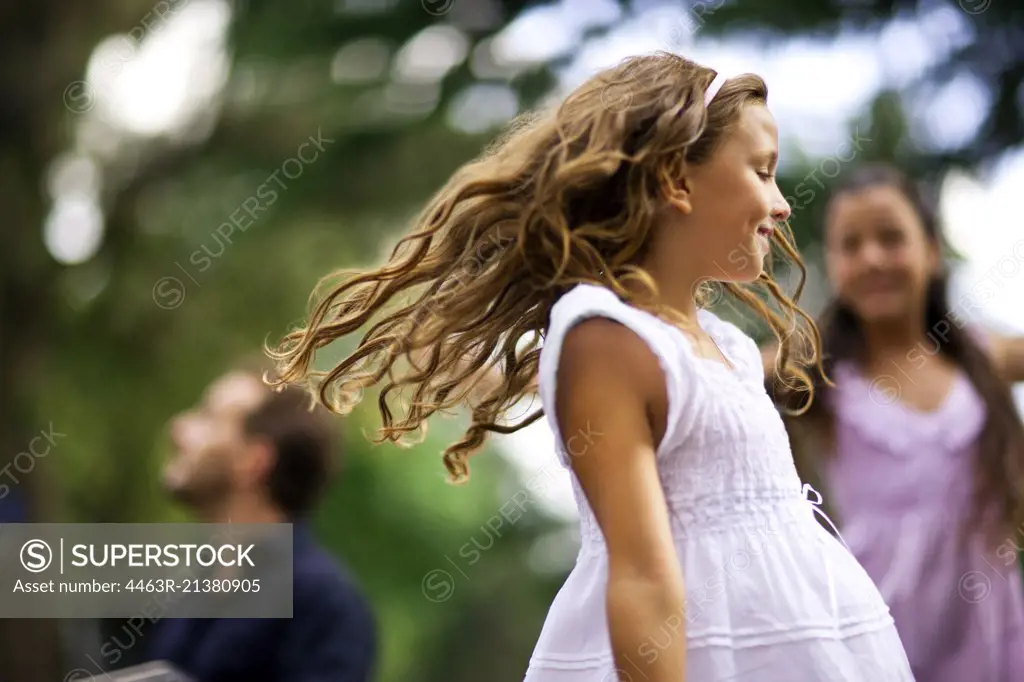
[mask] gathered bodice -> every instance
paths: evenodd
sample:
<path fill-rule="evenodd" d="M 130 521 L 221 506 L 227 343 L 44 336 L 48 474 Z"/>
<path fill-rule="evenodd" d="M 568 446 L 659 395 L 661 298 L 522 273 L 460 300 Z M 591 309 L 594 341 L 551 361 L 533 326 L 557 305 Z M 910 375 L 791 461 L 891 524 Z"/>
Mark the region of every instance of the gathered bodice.
<path fill-rule="evenodd" d="M 638 335 L 656 356 L 664 376 L 668 402 L 665 432 L 656 450 L 656 465 L 669 515 L 672 537 L 686 592 L 684 608 L 688 679 L 736 679 L 749 673 L 766 682 L 907 682 L 911 678 L 887 609 L 869 578 L 850 553 L 817 523 L 817 491 L 805 491 L 796 471 L 783 422 L 764 388 L 761 356 L 753 341 L 734 325 L 705 310 L 697 313 L 700 326 L 714 341 L 730 364 L 699 356 L 686 334 L 669 323 L 619 300 L 610 290 L 581 284 L 564 295 L 553 308 L 540 359 L 539 391 L 560 462 L 571 467 L 571 457 L 586 457 L 586 451 L 566 452 L 555 411 L 558 366 L 566 333 L 576 324 L 595 315 L 617 321 Z M 527 673 L 527 682 L 606 682 L 616 678 L 608 630 L 606 600 L 609 560 L 602 534 L 576 476 L 572 477 L 583 542 L 577 562 L 551 607 Z M 672 628 L 652 633 L 636 653 L 648 660 L 674 639 Z"/>
<path fill-rule="evenodd" d="M 560 444 L 554 405 L 556 379 L 554 367 L 564 334 L 574 324 L 587 317 L 599 314 L 622 322 L 641 335 L 657 356 L 666 376 L 669 400 L 667 429 L 657 449 L 659 474 L 670 511 L 674 535 L 708 532 L 764 517 L 757 512 L 771 509 L 782 513 L 805 514 L 809 513 L 793 461 L 783 421 L 765 392 L 760 354 L 753 341 L 732 324 L 703 309 L 697 319 L 732 365 L 697 355 L 684 332 L 651 314 L 624 304 L 607 289 L 581 285 L 564 296 L 554 308 L 541 359 L 540 390 L 548 422 Z M 602 538 L 582 490 L 574 478 L 573 483 L 585 549 L 598 549 Z M 571 455 L 559 446 L 559 458 L 567 465 Z"/>

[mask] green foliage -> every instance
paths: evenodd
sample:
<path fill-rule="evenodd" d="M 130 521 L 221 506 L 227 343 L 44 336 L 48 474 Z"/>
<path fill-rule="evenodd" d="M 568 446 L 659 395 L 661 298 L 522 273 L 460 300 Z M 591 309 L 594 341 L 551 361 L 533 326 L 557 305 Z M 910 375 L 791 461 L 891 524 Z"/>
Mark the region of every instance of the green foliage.
<path fill-rule="evenodd" d="M 228 34 L 231 66 L 222 101 L 210 110 L 208 133 L 185 138 L 121 139 L 122 150 L 101 162 L 106 230 L 99 253 L 86 264 L 62 267 L 48 255 L 39 233 L 50 204 L 43 191 L 48 163 L 74 146 L 84 116 L 68 112 L 65 87 L 84 77 L 91 50 L 111 33 L 157 33 L 149 5 L 111 0 L 86 4 L 41 0 L 0 9 L 0 61 L 9 67 L 0 83 L 0 97 L 7 105 L 0 127 L 0 194 L 9 226 L 0 264 L 4 338 L 0 348 L 0 430 L 6 453 L 17 453 L 32 431 L 48 422 L 69 437 L 23 486 L 38 508 L 59 500 L 63 521 L 175 521 L 186 516 L 168 503 L 157 483 L 169 417 L 192 403 L 209 380 L 266 340 L 272 343 L 302 317 L 311 288 L 327 272 L 376 260 L 423 203 L 459 165 L 478 153 L 489 136 L 455 133 L 447 123 L 448 105 L 473 84 L 505 82 L 476 76 L 467 63 L 459 64 L 436 86 L 436 107 L 387 112 L 376 107 L 397 84 L 390 66 L 360 83 L 335 83 L 329 74 L 337 50 L 355 40 L 379 38 L 389 59 L 425 28 L 446 23 L 461 28 L 470 53 L 535 2 L 455 2 L 443 18 L 427 12 L 445 3 L 314 0 L 238 0 Z M 494 529 L 518 483 L 509 465 L 493 451 L 475 458 L 470 485 L 447 485 L 439 454 L 458 434 L 461 422 L 435 420 L 425 442 L 408 450 L 370 444 L 361 433 L 380 424 L 371 400 L 343 420 L 347 468 L 326 499 L 316 523 L 318 534 L 349 566 L 370 594 L 379 616 L 383 649 L 380 682 L 519 680 L 560 576 L 537 575 L 526 558 L 555 525 L 535 510 Z M 1024 139 L 1020 97 L 1024 42 L 1014 39 L 1024 21 L 1017 3 L 998 2 L 968 18 L 977 33 L 928 74 L 921 87 L 966 69 L 997 88 L 992 109 L 978 136 L 961 149 L 938 153 L 907 144 L 903 93 L 881 93 L 871 109 L 848 123 L 871 139 L 851 162 L 890 158 L 927 177 L 944 162 L 977 163 Z M 702 13 L 702 33 L 744 34 L 765 42 L 799 36 L 831 37 L 841 30 L 877 30 L 884 22 L 954 2 L 738 0 Z M 819 185 L 824 161 L 788 149 L 782 191 L 801 200 L 792 222 L 801 248 L 816 244 L 829 178 Z M 247 227 L 224 228 L 312 136 L 323 150 L 285 185 Z M 507 82 L 524 108 L 539 100 L 555 82 L 548 67 L 527 68 Z M 454 581 L 452 594 L 442 602 L 428 599 L 431 571 L 446 570 Z M 30 646 L 7 645 L 29 652 L 54 649 L 37 641 Z M 375 8 L 362 14 L 343 7 Z M 43 470 L 58 474 L 52 486 Z"/>
<path fill-rule="evenodd" d="M 965 24 L 967 34 L 962 42 L 951 41 L 949 34 L 935 33 L 932 47 L 940 51 L 941 57 L 901 93 L 879 93 L 879 100 L 898 100 L 907 95 L 926 96 L 956 76 L 969 75 L 993 90 L 991 104 L 986 105 L 984 121 L 975 135 L 955 149 L 879 147 L 893 153 L 915 173 L 934 174 L 950 164 L 972 166 L 988 161 L 1024 141 L 1024 102 L 1019 95 L 1024 79 L 1024 42 L 1021 38 L 1021 28 L 1024 24 L 1024 4 L 983 0 L 825 0 L 818 2 L 791 0 L 767 3 L 760 0 L 714 0 L 693 3 L 695 15 L 700 18 L 702 34 L 710 35 L 742 36 L 759 44 L 774 45 L 797 38 L 828 40 L 840 35 L 860 34 L 868 36 L 876 35 L 896 20 L 923 24 L 927 20 L 946 29 L 955 24 Z M 889 143 L 899 143 L 902 139 L 889 139 Z M 875 114 L 881 113 L 876 105 Z"/>
<path fill-rule="evenodd" d="M 457 487 L 447 483 L 439 452 L 457 436 L 458 422 L 437 421 L 424 443 L 413 450 L 401 450 L 389 444 L 371 448 L 359 431 L 373 431 L 380 419 L 368 409 L 360 409 L 347 420 L 347 470 L 323 506 L 317 524 L 320 537 L 347 562 L 366 587 L 377 612 L 382 638 L 382 680 L 479 679 L 468 672 L 465 677 L 454 674 L 458 659 L 438 659 L 431 674 L 426 664 L 437 652 L 466 636 L 479 640 L 474 651 L 486 657 L 502 656 L 512 666 L 495 666 L 496 679 L 518 679 L 512 673 L 525 666 L 536 632 L 521 636 L 521 623 L 538 623 L 546 609 L 529 570 L 523 566 L 532 539 L 549 524 L 534 514 L 518 517 L 510 514 L 509 497 L 501 494 L 499 484 L 511 475 L 503 460 L 494 452 L 483 452 L 472 461 L 472 482 Z M 482 609 L 494 613 L 490 624 L 465 622 Z M 503 598 L 511 593 L 519 596 L 511 604 Z M 509 605 L 520 613 L 514 618 Z"/>

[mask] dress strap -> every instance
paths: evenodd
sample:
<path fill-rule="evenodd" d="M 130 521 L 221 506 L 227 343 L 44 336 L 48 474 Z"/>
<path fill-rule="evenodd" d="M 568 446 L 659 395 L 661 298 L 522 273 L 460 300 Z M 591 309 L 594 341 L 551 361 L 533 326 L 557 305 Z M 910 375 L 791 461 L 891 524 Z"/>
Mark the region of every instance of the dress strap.
<path fill-rule="evenodd" d="M 825 520 L 836 536 L 847 550 L 853 553 L 845 541 L 836 527 L 828 516 L 820 507 L 823 501 L 821 494 L 808 483 L 803 484 L 803 495 L 810 504 L 813 511 Z M 809 495 L 813 493 L 815 499 L 811 499 Z"/>

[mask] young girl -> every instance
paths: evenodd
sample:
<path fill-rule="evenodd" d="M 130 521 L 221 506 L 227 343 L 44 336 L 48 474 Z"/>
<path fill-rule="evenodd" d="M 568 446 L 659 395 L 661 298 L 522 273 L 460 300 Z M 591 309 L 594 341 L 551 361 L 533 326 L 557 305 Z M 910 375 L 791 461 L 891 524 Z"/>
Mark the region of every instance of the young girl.
<path fill-rule="evenodd" d="M 774 181 L 779 144 L 763 81 L 752 74 L 728 78 L 678 56 L 661 54 L 630 59 L 580 86 L 556 111 L 532 118 L 450 180 L 383 268 L 348 277 L 317 304 L 306 327 L 287 336 L 276 354 L 284 381 L 308 381 L 322 401 L 339 412 L 352 409 L 362 389 L 390 377 L 379 399 L 386 440 L 417 430 L 435 412 L 469 401 L 473 420 L 464 438 L 446 451 L 444 463 L 457 481 L 467 477 L 466 460 L 490 432 L 508 433 L 545 415 L 559 445 L 558 458 L 572 470 L 583 540 L 577 563 L 551 608 L 527 673 L 527 682 L 704 682 L 732 680 L 775 682 L 880 682 L 913 680 L 886 604 L 856 559 L 815 522 L 815 508 L 805 499 L 780 418 L 764 389 L 760 354 L 750 337 L 697 305 L 705 282 L 719 279 L 731 294 L 763 315 L 781 337 L 792 328 L 800 331 L 785 347 L 783 368 L 809 381 L 799 367 L 821 366 L 816 355 L 797 357 L 817 332 L 763 268 L 772 242 L 799 265 L 786 225 L 789 208 Z M 422 287 L 370 328 L 356 351 L 324 375 L 310 369 L 316 349 L 363 326 L 389 302 Z M 527 394 L 536 377 L 543 407 L 517 426 L 498 419 Z M 482 371 L 499 366 L 505 380 L 473 401 Z M 387 398 L 403 386 L 416 390 L 396 423 Z M 783 313 L 770 313 L 755 289 L 775 299 Z M 404 376 L 396 376 L 401 356 L 411 360 Z"/>
<path fill-rule="evenodd" d="M 827 371 L 836 387 L 816 386 L 818 397 L 804 416 L 788 421 L 804 480 L 821 480 L 846 542 L 879 587 L 892 612 L 916 677 L 931 682 L 1008 682 L 1024 678 L 1024 597 L 1017 555 L 1024 539 L 1024 433 L 1007 382 L 1024 380 L 1024 339 L 988 338 L 971 329 L 949 304 L 936 218 L 912 183 L 891 167 L 869 166 L 856 171 L 832 198 L 827 211 L 825 243 L 828 272 L 837 297 L 820 321 Z M 968 306 L 978 303 L 969 297 L 960 302 Z"/>

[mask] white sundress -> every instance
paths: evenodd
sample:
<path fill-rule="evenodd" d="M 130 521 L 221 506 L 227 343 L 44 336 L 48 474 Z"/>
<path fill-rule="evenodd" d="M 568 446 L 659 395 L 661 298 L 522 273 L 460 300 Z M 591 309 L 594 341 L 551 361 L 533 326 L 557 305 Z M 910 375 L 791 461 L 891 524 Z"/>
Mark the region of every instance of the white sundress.
<path fill-rule="evenodd" d="M 657 451 L 658 468 L 669 509 L 674 540 L 686 587 L 685 635 L 687 642 L 686 682 L 906 682 L 914 679 L 888 609 L 868 575 L 844 546 L 819 525 L 796 472 L 784 424 L 764 388 L 761 356 L 753 341 L 733 325 L 704 310 L 699 313 L 700 326 L 711 335 L 733 367 L 697 356 L 686 336 L 675 327 L 618 299 L 610 290 L 579 284 L 555 303 L 538 368 L 540 397 L 563 464 L 569 466 L 554 411 L 556 371 L 563 339 L 573 325 L 594 315 L 612 319 L 636 332 L 658 357 L 666 377 L 669 408 L 666 431 Z M 610 645 L 605 606 L 607 559 L 603 538 L 577 480 L 573 477 L 582 541 L 576 564 L 551 606 L 525 676 L 527 682 L 644 682 L 643 673 L 629 665 L 616 672 Z M 638 662 L 655 658 L 680 632 L 667 622 L 625 658 Z"/>

